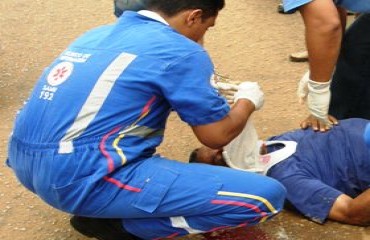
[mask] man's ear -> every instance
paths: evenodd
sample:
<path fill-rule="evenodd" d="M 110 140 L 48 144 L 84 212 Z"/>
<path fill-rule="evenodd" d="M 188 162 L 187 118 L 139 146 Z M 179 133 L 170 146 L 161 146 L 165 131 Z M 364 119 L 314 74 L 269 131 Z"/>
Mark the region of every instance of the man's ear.
<path fill-rule="evenodd" d="M 203 11 L 200 9 L 196 9 L 194 10 L 190 10 L 186 19 L 186 22 L 188 26 L 191 26 L 202 21 Z"/>

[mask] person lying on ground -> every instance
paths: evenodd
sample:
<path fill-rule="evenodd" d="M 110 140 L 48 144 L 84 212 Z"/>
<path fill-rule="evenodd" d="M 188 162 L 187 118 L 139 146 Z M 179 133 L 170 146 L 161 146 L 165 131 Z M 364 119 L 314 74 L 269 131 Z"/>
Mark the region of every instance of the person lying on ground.
<path fill-rule="evenodd" d="M 190 162 L 196 162 L 222 166 L 230 166 L 247 171 L 251 170 L 264 174 L 277 180 L 283 184 L 287 190 L 287 202 L 306 217 L 316 222 L 323 223 L 328 219 L 348 224 L 367 226 L 370 225 L 370 149 L 365 142 L 365 138 L 370 144 L 370 129 L 369 120 L 354 118 L 340 121 L 339 125 L 330 131 L 323 133 L 318 133 L 310 129 L 289 131 L 277 136 L 271 137 L 266 142 L 250 142 L 246 147 L 245 142 L 234 140 L 227 148 L 236 151 L 241 148 L 250 147 L 250 152 L 244 152 L 246 158 L 233 159 L 233 152 L 202 147 L 194 151 L 190 157 Z M 251 147 L 249 145 L 257 146 Z"/>

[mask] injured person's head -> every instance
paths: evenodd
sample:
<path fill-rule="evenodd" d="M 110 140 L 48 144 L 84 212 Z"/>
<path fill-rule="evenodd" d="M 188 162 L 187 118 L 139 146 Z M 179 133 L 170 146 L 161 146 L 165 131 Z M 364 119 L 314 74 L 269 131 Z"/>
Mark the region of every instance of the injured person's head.
<path fill-rule="evenodd" d="M 223 149 L 214 149 L 204 146 L 193 151 L 188 162 L 195 162 L 221 166 L 227 166 L 235 169 L 266 174 L 271 167 L 277 163 L 286 159 L 295 152 L 297 143 L 293 141 L 264 141 L 258 140 L 258 135 L 250 119 L 244 129 L 238 136 Z"/>

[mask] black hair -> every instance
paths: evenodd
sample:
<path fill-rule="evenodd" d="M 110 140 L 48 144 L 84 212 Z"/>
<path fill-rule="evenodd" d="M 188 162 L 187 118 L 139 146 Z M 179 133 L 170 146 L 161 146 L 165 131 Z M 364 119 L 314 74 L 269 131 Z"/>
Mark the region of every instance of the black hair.
<path fill-rule="evenodd" d="M 123 13 L 124 11 L 128 10 L 133 11 L 137 11 L 146 9 L 145 5 L 145 1 L 147 0 L 114 0 L 114 14 L 116 17 L 120 17 Z"/>
<path fill-rule="evenodd" d="M 225 4 L 225 0 L 145 0 L 147 8 L 150 10 L 155 10 L 160 11 L 170 17 L 173 16 L 182 11 L 192 9 L 201 9 L 203 12 L 203 19 L 213 16 L 217 16 L 218 12 L 223 8 Z"/>
<path fill-rule="evenodd" d="M 197 158 L 198 156 L 197 155 L 199 148 L 195 149 L 194 149 L 189 156 L 189 163 L 195 163 L 199 162 L 198 158 Z"/>

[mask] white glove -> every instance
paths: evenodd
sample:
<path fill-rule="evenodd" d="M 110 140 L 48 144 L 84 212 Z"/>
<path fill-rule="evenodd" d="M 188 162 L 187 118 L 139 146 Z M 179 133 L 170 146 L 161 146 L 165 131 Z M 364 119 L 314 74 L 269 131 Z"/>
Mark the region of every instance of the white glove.
<path fill-rule="evenodd" d="M 219 81 L 215 81 L 214 78 L 211 81 L 211 85 L 218 90 L 219 90 L 219 93 L 224 96 L 229 104 L 233 104 L 234 102 L 234 96 L 238 89 L 238 87 L 236 84 L 220 82 Z"/>
<path fill-rule="evenodd" d="M 331 126 L 332 125 L 328 118 L 328 112 L 331 95 L 330 89 L 331 79 L 327 82 L 317 82 L 310 80 L 308 82 L 308 86 L 309 92 L 307 98 L 308 107 L 311 114 L 326 124 Z"/>
<path fill-rule="evenodd" d="M 246 81 L 238 85 L 238 91 L 235 93 L 234 98 L 234 102 L 235 102 L 240 99 L 247 99 L 251 101 L 254 105 L 255 106 L 255 110 L 259 110 L 263 106 L 264 102 L 264 94 L 260 88 L 259 84 L 256 82 L 250 82 Z"/>
<path fill-rule="evenodd" d="M 307 104 L 310 112 L 313 116 L 320 120 L 329 126 L 332 125 L 328 118 L 328 112 L 331 94 L 330 90 L 330 86 L 331 80 L 327 82 L 318 82 L 314 81 L 309 78 L 309 70 L 302 78 L 299 83 L 297 92 L 300 102 L 303 103 L 307 100 Z"/>

